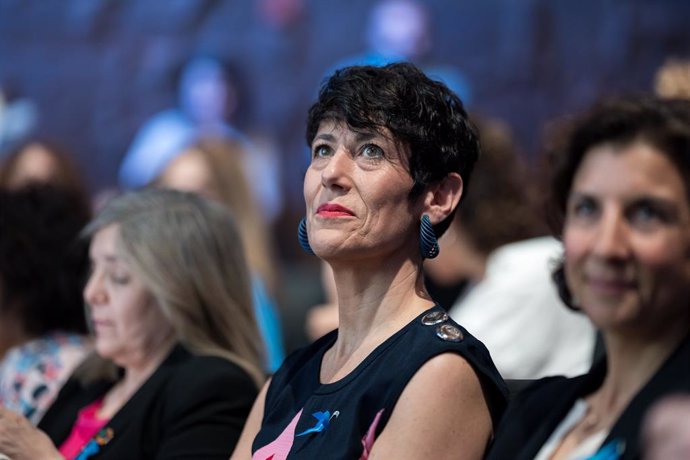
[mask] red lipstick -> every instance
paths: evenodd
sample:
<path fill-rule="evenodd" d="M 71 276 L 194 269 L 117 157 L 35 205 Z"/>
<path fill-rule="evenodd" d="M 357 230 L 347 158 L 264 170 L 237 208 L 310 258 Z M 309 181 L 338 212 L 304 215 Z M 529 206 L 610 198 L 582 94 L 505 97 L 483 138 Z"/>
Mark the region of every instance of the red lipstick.
<path fill-rule="evenodd" d="M 337 204 L 329 203 L 324 203 L 317 208 L 316 214 L 322 217 L 332 218 L 333 217 L 349 217 L 354 216 L 354 213 L 349 209 L 343 206 Z"/>

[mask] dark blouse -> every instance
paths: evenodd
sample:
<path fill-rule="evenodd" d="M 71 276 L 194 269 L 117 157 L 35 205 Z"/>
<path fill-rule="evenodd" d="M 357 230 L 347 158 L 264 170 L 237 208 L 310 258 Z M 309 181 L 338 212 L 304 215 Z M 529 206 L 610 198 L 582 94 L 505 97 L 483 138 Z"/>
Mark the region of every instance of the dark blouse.
<path fill-rule="evenodd" d="M 247 372 L 234 363 L 219 357 L 193 355 L 179 344 L 145 383 L 85 447 L 91 454 L 82 458 L 103 460 L 198 459 L 227 460 L 234 448 L 257 393 L 256 385 Z M 75 379 L 71 379 L 63 388 L 58 397 L 39 424 L 57 446 L 63 443 L 71 431 L 79 410 L 103 396 L 114 383 L 100 382 L 85 386 Z"/>
<path fill-rule="evenodd" d="M 487 457 L 488 460 L 532 460 L 573 406 L 576 400 L 593 392 L 602 385 L 606 372 L 606 362 L 602 359 L 589 373 L 575 378 L 553 377 L 542 379 L 515 396 L 511 401 L 496 434 L 494 442 Z M 687 337 L 665 362 L 651 379 L 635 396 L 616 422 L 602 445 L 618 451 L 618 459 L 635 460 L 641 458 L 641 437 L 640 432 L 644 416 L 651 405 L 665 395 L 683 392 L 690 392 L 690 337 Z"/>
<path fill-rule="evenodd" d="M 507 391 L 484 346 L 464 329 L 448 318 L 440 307 L 434 307 L 418 317 L 379 346 L 347 376 L 337 382 L 326 384 L 320 384 L 320 370 L 323 355 L 336 341 L 337 331 L 330 333 L 304 349 L 290 356 L 275 375 L 267 392 L 262 426 L 252 446 L 253 459 L 287 458 L 302 459 L 328 458 L 329 460 L 366 458 L 366 454 L 385 427 L 400 395 L 409 381 L 421 366 L 435 356 L 448 352 L 459 354 L 471 364 L 483 386 L 493 421 L 497 422 L 505 406 Z M 434 324 L 429 318 L 443 321 Z"/>

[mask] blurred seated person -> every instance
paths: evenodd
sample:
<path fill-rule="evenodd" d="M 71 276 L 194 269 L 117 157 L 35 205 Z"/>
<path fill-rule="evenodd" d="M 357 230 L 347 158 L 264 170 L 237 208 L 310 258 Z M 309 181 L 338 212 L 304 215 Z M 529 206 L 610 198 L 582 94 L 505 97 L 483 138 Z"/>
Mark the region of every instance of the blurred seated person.
<path fill-rule="evenodd" d="M 241 97 L 237 83 L 226 64 L 215 58 L 207 56 L 197 56 L 185 63 L 180 75 L 178 85 L 178 106 L 157 113 L 141 127 L 122 161 L 119 172 L 119 181 L 121 188 L 126 190 L 144 187 L 156 179 L 173 159 L 200 139 L 215 138 L 244 143 L 244 147 L 231 153 L 242 154 L 241 160 L 246 173 L 249 177 L 258 176 L 262 179 L 248 182 L 261 207 L 261 217 L 269 223 L 279 212 L 283 203 L 279 190 L 278 170 L 266 164 L 257 164 L 256 157 L 271 158 L 270 154 L 254 148 L 246 136 L 230 123 L 231 118 L 238 113 Z"/>
<path fill-rule="evenodd" d="M 669 59 L 657 70 L 654 81 L 654 91 L 659 97 L 668 98 L 673 98 L 690 99 L 690 59 Z"/>
<path fill-rule="evenodd" d="M 237 108 L 238 94 L 222 64 L 218 60 L 208 57 L 195 57 L 185 64 L 181 72 L 178 85 L 178 107 L 169 109 L 154 115 L 138 132 L 120 167 L 119 175 L 120 185 L 125 189 L 142 187 L 153 181 L 166 165 L 187 145 L 194 141 L 197 135 L 242 139 L 243 135 L 228 123 L 228 119 Z"/>
<path fill-rule="evenodd" d="M 269 372 L 274 372 L 281 364 L 285 356 L 280 320 L 272 299 L 276 289 L 275 261 L 272 256 L 268 225 L 262 220 L 260 210 L 253 196 L 241 163 L 244 147 L 242 143 L 215 139 L 201 140 L 185 149 L 168 164 L 155 182 L 157 186 L 198 193 L 216 201 L 227 207 L 235 217 L 244 246 L 248 264 L 252 273 L 252 292 L 255 315 L 267 350 L 267 360 L 266 367 Z"/>
<path fill-rule="evenodd" d="M 428 62 L 433 48 L 433 15 L 427 5 L 417 0 L 379 0 L 373 2 L 367 18 L 367 25 L 364 38 L 366 49 L 360 54 L 343 58 L 329 68 L 325 75 L 329 75 L 335 70 L 346 66 L 361 65 L 383 66 L 395 62 L 408 61 L 420 66 L 429 77 L 443 82 L 462 99 L 466 105 L 471 104 L 472 92 L 471 84 L 465 75 L 454 66 Z"/>
<path fill-rule="evenodd" d="M 94 331 L 95 351 L 72 375 L 36 429 L 23 418 L 0 408 L 0 451 L 14 460 L 91 458 L 96 455 L 100 459 L 228 459 L 262 381 L 261 356 L 251 305 L 249 277 L 234 221 L 226 209 L 192 194 L 166 190 L 148 190 L 119 197 L 109 202 L 83 233 L 91 237 L 90 254 L 92 269 L 84 294 Z"/>
<path fill-rule="evenodd" d="M 54 142 L 42 139 L 35 138 L 26 141 L 11 151 L 0 165 L 0 188 L 17 189 L 29 184 L 39 183 L 50 184 L 73 191 L 78 197 L 82 206 L 89 201 L 83 179 L 74 161 L 73 154 Z"/>
<path fill-rule="evenodd" d="M 0 81 L 0 159 L 2 159 L 6 153 L 28 136 L 36 127 L 38 116 L 38 110 L 35 102 L 16 93 L 11 82 L 4 81 Z"/>
<path fill-rule="evenodd" d="M 512 398 L 487 458 L 491 460 L 520 459 L 640 459 L 642 455 L 642 426 L 645 415 L 656 401 L 673 394 L 690 392 L 690 170 L 690 101 L 629 97 L 600 103 L 576 121 L 553 156 L 551 205 L 554 229 L 562 238 L 566 253 L 553 275 L 565 303 L 583 313 L 602 334 L 607 354 L 587 374 L 573 378 L 555 377 L 542 379 Z"/>
<path fill-rule="evenodd" d="M 26 416 L 34 425 L 38 422 L 76 366 L 83 360 L 90 348 L 81 291 L 88 264 L 86 245 L 79 243 L 79 233 L 89 219 L 89 210 L 79 206 L 80 199 L 71 191 L 44 185 L 32 185 L 13 191 L 0 188 L 0 405 Z"/>
<path fill-rule="evenodd" d="M 587 371 L 591 365 L 595 341 L 595 330 L 586 318 L 567 309 L 559 298 L 557 290 L 551 281 L 551 266 L 562 253 L 562 245 L 552 237 L 538 237 L 546 232 L 546 227 L 535 211 L 534 180 L 516 150 L 509 129 L 499 121 L 476 118 L 482 142 L 482 151 L 472 178 L 472 191 L 462 203 L 447 235 L 440 240 L 441 255 L 425 266 L 426 275 L 440 284 L 468 280 L 468 286 L 449 311 L 451 317 L 470 330 L 486 345 L 503 377 L 510 379 L 532 379 L 550 375 L 578 375 Z"/>

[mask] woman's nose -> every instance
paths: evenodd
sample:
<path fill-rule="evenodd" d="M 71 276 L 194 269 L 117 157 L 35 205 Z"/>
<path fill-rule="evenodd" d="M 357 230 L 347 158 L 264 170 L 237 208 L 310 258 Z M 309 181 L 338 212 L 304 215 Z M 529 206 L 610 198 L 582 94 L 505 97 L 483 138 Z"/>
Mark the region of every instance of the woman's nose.
<path fill-rule="evenodd" d="M 626 224 L 624 216 L 614 210 L 605 213 L 600 221 L 598 231 L 594 243 L 594 250 L 595 254 L 603 258 L 612 259 L 624 259 L 628 257 L 630 252 L 629 230 Z"/>
<path fill-rule="evenodd" d="M 347 188 L 350 180 L 350 174 L 353 161 L 347 150 L 340 146 L 339 148 L 329 160 L 327 165 L 322 171 L 322 184 L 326 187 L 332 187 Z"/>
<path fill-rule="evenodd" d="M 93 306 L 101 304 L 107 299 L 106 294 L 103 288 L 102 276 L 94 271 L 90 276 L 84 288 L 83 295 L 85 302 L 89 305 Z"/>

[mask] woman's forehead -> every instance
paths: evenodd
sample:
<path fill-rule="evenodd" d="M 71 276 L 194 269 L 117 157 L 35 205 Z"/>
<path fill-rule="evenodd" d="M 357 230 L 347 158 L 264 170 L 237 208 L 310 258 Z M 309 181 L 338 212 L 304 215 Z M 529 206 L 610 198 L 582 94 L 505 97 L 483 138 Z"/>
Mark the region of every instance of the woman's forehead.
<path fill-rule="evenodd" d="M 580 189 L 584 189 L 592 191 L 607 191 L 621 193 L 636 194 L 653 191 L 658 194 L 685 197 L 687 185 L 680 170 L 669 155 L 645 142 L 634 142 L 627 144 L 601 144 L 588 150 L 585 155 L 574 177 L 571 193 Z"/>

